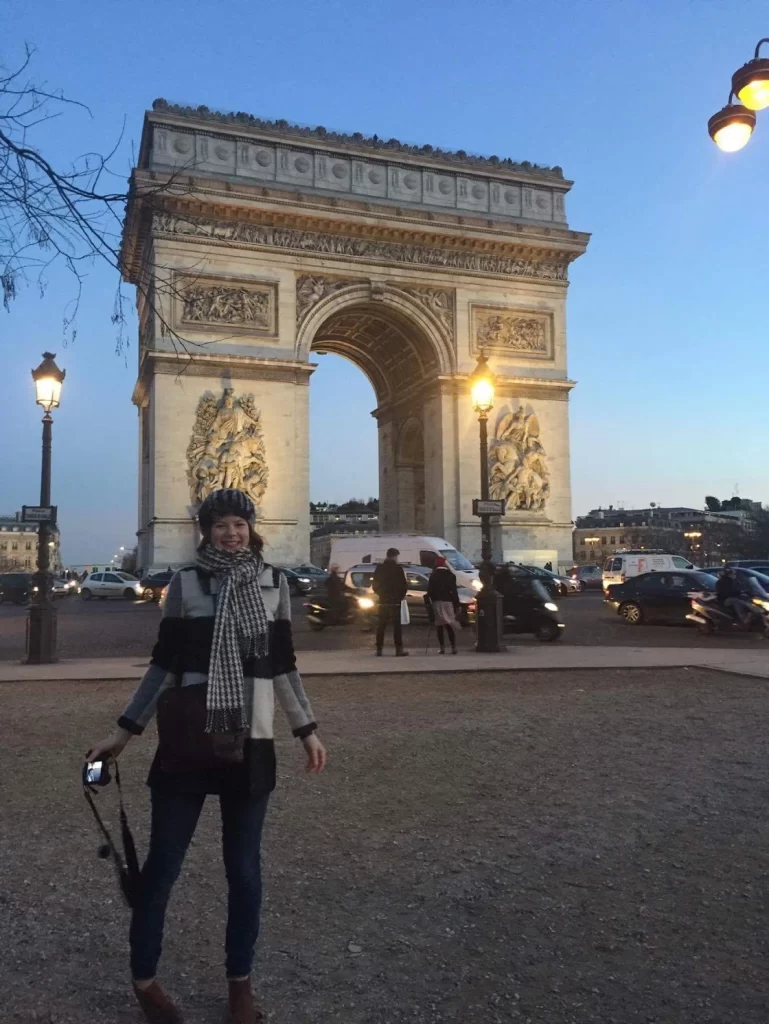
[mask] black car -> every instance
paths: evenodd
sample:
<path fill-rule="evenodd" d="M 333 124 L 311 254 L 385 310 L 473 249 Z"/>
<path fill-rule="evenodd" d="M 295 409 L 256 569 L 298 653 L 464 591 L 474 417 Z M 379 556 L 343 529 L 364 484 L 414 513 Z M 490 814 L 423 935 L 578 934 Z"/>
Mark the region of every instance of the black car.
<path fill-rule="evenodd" d="M 7 602 L 19 605 L 24 605 L 28 603 L 33 589 L 32 574 L 24 573 L 7 573 L 0 575 L 0 603 Z"/>
<path fill-rule="evenodd" d="M 671 570 L 641 574 L 621 584 L 608 585 L 605 601 L 629 625 L 638 625 L 646 621 L 685 623 L 687 614 L 690 610 L 691 594 L 715 590 L 717 580 L 710 574 L 695 570 Z"/>
<path fill-rule="evenodd" d="M 174 574 L 174 570 L 166 570 L 164 571 L 147 575 L 141 578 L 140 583 L 142 590 L 142 596 L 145 600 L 152 601 L 159 601 L 164 590 L 168 585 Z"/>
<path fill-rule="evenodd" d="M 275 567 L 287 578 L 290 596 L 296 596 L 305 594 L 313 588 L 313 581 L 307 576 L 301 576 L 292 569 L 284 567 Z"/>
<path fill-rule="evenodd" d="M 725 568 L 746 569 L 751 569 L 763 574 L 769 576 L 769 560 L 755 559 L 748 559 L 744 560 L 735 560 L 725 563 Z"/>
<path fill-rule="evenodd" d="M 558 597 L 560 590 L 560 584 L 556 578 L 543 570 L 514 563 L 508 563 L 497 567 L 495 574 L 495 586 L 497 591 L 504 594 L 504 586 L 506 578 L 525 578 L 529 580 L 539 580 L 543 585 L 551 597 Z"/>

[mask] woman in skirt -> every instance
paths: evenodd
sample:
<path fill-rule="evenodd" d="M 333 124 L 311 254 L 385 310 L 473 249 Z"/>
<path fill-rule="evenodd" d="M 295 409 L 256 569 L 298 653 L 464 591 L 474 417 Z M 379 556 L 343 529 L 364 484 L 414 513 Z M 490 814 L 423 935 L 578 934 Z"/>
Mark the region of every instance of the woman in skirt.
<path fill-rule="evenodd" d="M 427 595 L 433 608 L 439 645 L 439 654 L 445 654 L 445 635 L 447 633 L 453 656 L 457 653 L 455 632 L 459 627 L 457 617 L 460 607 L 456 578 L 443 556 L 438 556 L 428 583 Z"/>
<path fill-rule="evenodd" d="M 262 829 L 276 773 L 273 733 L 273 703 L 277 696 L 294 735 L 306 750 L 308 771 L 323 771 L 327 754 L 316 735 L 316 724 L 295 665 L 290 622 L 290 601 L 287 579 L 262 560 L 262 541 L 254 529 L 255 507 L 243 491 L 229 489 L 212 492 L 198 510 L 202 539 L 195 564 L 176 572 L 169 583 L 159 634 L 147 672 L 110 735 L 88 751 L 88 761 L 120 754 L 132 737 L 140 735 L 156 713 L 159 743 L 148 778 L 152 808 L 149 850 L 133 905 L 129 940 L 134 993 L 146 1019 L 154 1024 L 182 1024 L 181 1012 L 156 981 L 167 905 L 207 795 L 218 795 L 222 821 L 222 851 L 229 891 L 225 954 L 228 995 L 227 1019 L 230 1024 L 254 1024 L 265 1019 L 252 993 L 250 977 L 259 928 L 262 887 L 260 857 Z"/>

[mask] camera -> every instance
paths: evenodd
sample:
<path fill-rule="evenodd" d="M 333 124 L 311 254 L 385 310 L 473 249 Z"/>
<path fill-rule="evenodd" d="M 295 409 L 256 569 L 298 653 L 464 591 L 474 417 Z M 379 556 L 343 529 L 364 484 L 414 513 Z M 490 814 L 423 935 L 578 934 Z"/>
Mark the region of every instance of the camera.
<path fill-rule="evenodd" d="M 86 762 L 83 769 L 83 786 L 106 786 L 111 780 L 108 763 L 106 760 L 98 760 L 93 762 Z"/>

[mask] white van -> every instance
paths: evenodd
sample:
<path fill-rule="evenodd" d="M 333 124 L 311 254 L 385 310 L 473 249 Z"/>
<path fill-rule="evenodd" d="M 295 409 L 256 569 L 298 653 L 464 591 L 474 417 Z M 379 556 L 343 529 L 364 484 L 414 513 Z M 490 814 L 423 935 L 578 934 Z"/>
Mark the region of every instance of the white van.
<path fill-rule="evenodd" d="M 441 538 L 410 535 L 376 535 L 372 534 L 337 538 L 332 540 L 329 565 L 337 565 L 342 574 L 354 565 L 384 562 L 388 548 L 397 548 L 399 552 L 399 562 L 433 568 L 437 556 L 443 556 L 456 575 L 457 585 L 479 590 L 481 586 L 478 572 L 468 560 L 448 542 Z"/>
<path fill-rule="evenodd" d="M 693 564 L 683 557 L 662 552 L 639 550 L 630 550 L 615 553 L 606 560 L 602 576 L 602 584 L 604 592 L 609 585 L 623 583 L 628 579 L 649 572 L 669 571 L 675 569 L 694 569 Z"/>

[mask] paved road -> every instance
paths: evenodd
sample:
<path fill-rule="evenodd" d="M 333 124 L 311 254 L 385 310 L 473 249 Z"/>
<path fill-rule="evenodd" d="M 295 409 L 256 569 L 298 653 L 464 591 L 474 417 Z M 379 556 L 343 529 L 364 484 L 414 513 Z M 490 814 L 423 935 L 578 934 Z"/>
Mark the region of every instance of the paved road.
<path fill-rule="evenodd" d="M 62 657 L 148 657 L 155 639 L 160 612 L 156 605 L 144 602 L 132 603 L 123 601 L 85 602 L 76 596 L 58 600 L 59 652 Z M 704 638 L 693 628 L 674 626 L 627 626 L 604 608 L 600 592 L 589 592 L 560 601 L 566 628 L 562 642 L 568 645 L 595 645 L 641 647 L 751 647 L 764 642 L 753 636 L 735 636 Z M 374 645 L 372 635 L 354 627 L 336 627 L 317 634 L 309 630 L 303 612 L 301 599 L 294 599 L 294 625 L 296 648 L 302 650 L 368 649 Z M 25 609 L 0 604 L 0 660 L 22 659 L 24 655 L 27 613 Z M 406 628 L 406 643 L 414 649 L 424 649 L 427 639 L 427 627 L 414 625 Z M 470 646 L 473 642 L 472 630 L 465 630 L 459 639 L 462 646 Z M 515 637 L 515 643 L 539 645 L 533 637 Z"/>

